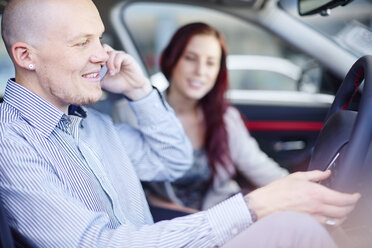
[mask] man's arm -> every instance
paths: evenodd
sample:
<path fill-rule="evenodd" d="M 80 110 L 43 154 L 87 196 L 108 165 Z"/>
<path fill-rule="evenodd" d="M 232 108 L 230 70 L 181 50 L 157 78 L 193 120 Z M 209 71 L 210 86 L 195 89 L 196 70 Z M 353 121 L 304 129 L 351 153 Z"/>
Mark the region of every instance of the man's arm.
<path fill-rule="evenodd" d="M 140 179 L 144 181 L 165 180 L 171 181 L 183 175 L 186 170 L 191 166 L 193 157 L 191 144 L 186 135 L 181 124 L 175 115 L 173 111 L 159 93 L 154 89 L 150 94 L 141 100 L 133 101 L 129 103 L 137 117 L 138 123 L 137 127 L 133 127 L 123 124 L 117 124 L 116 126 L 123 144 Z"/>
<path fill-rule="evenodd" d="M 169 221 L 160 222 L 153 225 L 147 225 L 137 228 L 129 223 L 120 224 L 114 220 L 103 210 L 92 210 L 97 207 L 79 199 L 79 192 L 70 192 L 68 183 L 61 180 L 53 166 L 41 158 L 32 148 L 25 145 L 21 145 L 24 141 L 12 139 L 1 143 L 0 150 L 0 160 L 2 170 L 0 184 L 2 194 L 8 214 L 12 217 L 11 225 L 16 228 L 40 247 L 209 247 L 220 246 L 229 240 L 250 225 L 250 218 L 241 194 L 208 211 Z"/>
<path fill-rule="evenodd" d="M 129 103 L 137 118 L 138 122 L 138 126 L 134 128 L 127 125 L 117 125 L 119 133 L 122 137 L 122 141 L 127 151 L 140 179 L 145 181 L 156 180 L 167 180 L 171 181 L 181 176 L 192 165 L 192 147 L 185 133 L 181 124 L 170 107 L 162 96 L 157 90 L 152 88 L 150 81 L 145 77 L 139 66 L 131 56 L 121 51 L 115 51 L 111 47 L 104 45 L 110 57 L 107 62 L 108 73 L 102 81 L 102 87 L 107 90 L 116 93 L 122 94 L 129 99 Z"/>

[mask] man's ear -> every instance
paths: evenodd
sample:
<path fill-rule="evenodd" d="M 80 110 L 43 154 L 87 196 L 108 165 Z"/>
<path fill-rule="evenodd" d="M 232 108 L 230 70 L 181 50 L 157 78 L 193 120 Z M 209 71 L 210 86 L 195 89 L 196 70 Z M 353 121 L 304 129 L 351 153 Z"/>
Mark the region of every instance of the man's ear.
<path fill-rule="evenodd" d="M 34 64 L 32 51 L 33 51 L 32 47 L 28 44 L 24 42 L 15 42 L 11 47 L 11 51 L 15 64 L 20 67 L 25 69 L 30 70 L 34 69 Z"/>

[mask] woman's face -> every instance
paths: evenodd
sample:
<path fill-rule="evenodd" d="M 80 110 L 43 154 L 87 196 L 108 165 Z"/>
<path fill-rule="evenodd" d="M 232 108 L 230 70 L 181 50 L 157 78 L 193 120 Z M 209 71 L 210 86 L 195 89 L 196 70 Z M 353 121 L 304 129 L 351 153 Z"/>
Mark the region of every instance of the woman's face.
<path fill-rule="evenodd" d="M 173 70 L 171 79 L 170 92 L 189 99 L 198 100 L 202 98 L 213 88 L 220 69 L 221 53 L 221 47 L 216 37 L 209 35 L 195 35 L 190 40 L 184 51 Z"/>

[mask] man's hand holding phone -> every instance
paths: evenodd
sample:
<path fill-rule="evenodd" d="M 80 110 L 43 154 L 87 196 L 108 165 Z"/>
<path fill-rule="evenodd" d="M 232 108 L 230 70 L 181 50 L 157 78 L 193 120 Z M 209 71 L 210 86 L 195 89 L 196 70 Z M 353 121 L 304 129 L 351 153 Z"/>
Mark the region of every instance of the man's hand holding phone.
<path fill-rule="evenodd" d="M 122 51 L 117 51 L 104 43 L 104 47 L 109 57 L 108 61 L 106 62 L 107 72 L 101 82 L 102 88 L 106 90 L 114 93 L 123 94 L 128 98 L 132 100 L 138 100 L 148 95 L 152 91 L 152 87 L 150 82 L 144 75 L 139 65 L 132 56 Z"/>

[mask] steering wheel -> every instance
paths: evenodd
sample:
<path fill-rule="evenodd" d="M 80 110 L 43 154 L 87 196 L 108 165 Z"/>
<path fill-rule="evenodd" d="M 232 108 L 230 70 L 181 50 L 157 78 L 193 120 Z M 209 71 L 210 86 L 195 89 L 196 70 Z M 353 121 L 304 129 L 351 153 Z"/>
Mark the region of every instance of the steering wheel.
<path fill-rule="evenodd" d="M 372 56 L 364 56 L 357 60 L 348 72 L 337 93 L 333 103 L 328 113 L 327 120 L 317 140 L 309 165 L 309 170 L 317 169 L 322 170 L 330 169 L 332 172 L 332 177 L 323 183 L 334 189 L 344 192 L 355 192 L 357 186 L 362 172 L 365 165 L 365 161 L 372 138 Z M 363 91 L 359 106 L 358 112 L 347 109 L 352 100 L 356 96 L 359 87 L 364 78 Z"/>
<path fill-rule="evenodd" d="M 330 169 L 332 173 L 331 177 L 321 183 L 333 189 L 349 193 L 360 192 L 362 196 L 355 209 L 348 217 L 347 221 L 343 224 L 343 228 L 353 237 L 353 244 L 357 240 L 362 243 L 361 248 L 366 243 L 368 248 L 372 243 L 371 230 L 372 232 L 372 214 L 370 210 L 372 203 L 372 91 L 372 56 L 364 56 L 357 60 L 348 72 L 337 93 L 333 103 L 329 111 L 323 128 L 318 137 L 310 162 L 308 170 L 325 170 Z M 357 94 L 358 89 L 363 87 L 362 93 L 359 104 L 358 111 L 348 110 L 348 107 Z M 364 78 L 364 85 L 361 84 Z"/>

